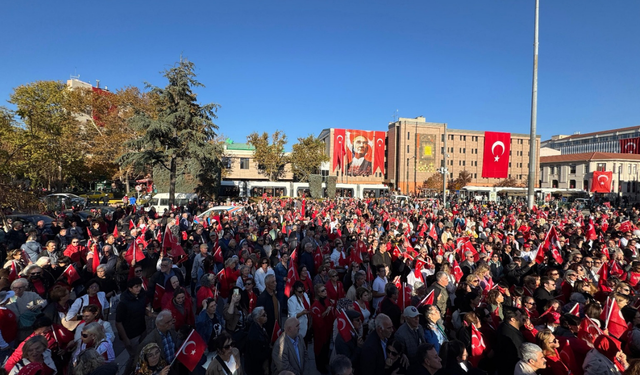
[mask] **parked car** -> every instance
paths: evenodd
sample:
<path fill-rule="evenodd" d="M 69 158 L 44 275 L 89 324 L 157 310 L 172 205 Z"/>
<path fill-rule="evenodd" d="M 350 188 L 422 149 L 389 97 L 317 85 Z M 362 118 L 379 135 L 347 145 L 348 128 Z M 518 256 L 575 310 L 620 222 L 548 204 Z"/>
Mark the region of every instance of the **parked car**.
<path fill-rule="evenodd" d="M 22 222 L 24 231 L 27 232 L 31 229 L 34 229 L 37 225 L 37 221 L 43 220 L 45 224 L 45 227 L 50 228 L 54 219 L 50 216 L 38 214 L 21 214 L 17 214 L 7 215 L 6 218 L 10 219 L 14 222 Z"/>
<path fill-rule="evenodd" d="M 68 208 L 72 206 L 78 207 L 87 205 L 87 199 L 74 194 L 68 193 L 54 193 L 46 196 L 42 199 L 46 204 L 50 204 L 60 206 L 64 204 L 65 208 Z"/>

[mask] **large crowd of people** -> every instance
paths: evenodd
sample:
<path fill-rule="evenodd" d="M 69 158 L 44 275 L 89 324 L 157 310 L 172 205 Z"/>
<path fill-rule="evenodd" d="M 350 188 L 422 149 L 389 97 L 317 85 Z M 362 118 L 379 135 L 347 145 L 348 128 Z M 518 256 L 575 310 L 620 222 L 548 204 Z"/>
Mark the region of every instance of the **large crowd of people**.
<path fill-rule="evenodd" d="M 640 374 L 640 302 L 639 211 L 634 207 L 595 206 L 589 212 L 570 207 L 528 207 L 523 203 L 499 203 L 456 200 L 445 206 L 440 200 L 344 199 L 328 200 L 265 198 L 241 203 L 244 209 L 202 215 L 214 202 L 196 202 L 162 213 L 128 205 L 109 211 L 97 208 L 84 221 L 79 214 L 57 215 L 50 227 L 39 221 L 32 229 L 6 219 L 0 225 L 0 252 L 4 266 L 0 273 L 0 358 L 4 372 L 14 375 L 88 375 L 279 374 L 489 374 L 585 374 Z M 116 363 L 116 345 L 128 352 L 127 363 Z"/>

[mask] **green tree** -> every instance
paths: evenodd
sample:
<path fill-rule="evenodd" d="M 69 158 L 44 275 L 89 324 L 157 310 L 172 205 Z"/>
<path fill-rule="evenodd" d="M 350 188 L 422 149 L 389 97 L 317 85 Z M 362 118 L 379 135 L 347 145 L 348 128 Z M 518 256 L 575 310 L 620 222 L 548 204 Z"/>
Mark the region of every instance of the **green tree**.
<path fill-rule="evenodd" d="M 55 182 L 60 190 L 63 181 L 70 183 L 76 183 L 81 180 L 84 172 L 83 157 L 87 150 L 80 149 L 74 142 L 81 130 L 78 122 L 68 107 L 68 90 L 63 83 L 56 81 L 38 81 L 15 88 L 8 101 L 17 107 L 15 112 L 22 122 L 18 126 L 24 139 L 18 141 L 13 148 L 20 153 L 15 153 L 12 159 L 16 173 L 16 177 L 22 177 L 30 179 L 33 186 L 50 186 Z"/>
<path fill-rule="evenodd" d="M 271 136 L 271 142 L 268 134 L 264 131 L 261 136 L 256 132 L 251 133 L 247 138 L 248 143 L 255 147 L 254 155 L 254 159 L 257 163 L 259 172 L 266 176 L 271 181 L 276 181 L 284 174 L 286 165 L 289 161 L 289 157 L 285 153 L 285 146 L 287 142 L 287 137 L 283 132 L 276 130 Z"/>
<path fill-rule="evenodd" d="M 328 156 L 324 153 L 325 147 L 325 143 L 312 135 L 310 135 L 304 138 L 298 138 L 298 142 L 292 146 L 292 151 L 290 156 L 290 160 L 294 178 L 298 181 L 304 182 L 308 181 L 310 174 L 319 173 L 319 169 L 321 164 L 330 160 Z"/>
<path fill-rule="evenodd" d="M 153 109 L 152 113 L 137 113 L 130 119 L 129 124 L 139 135 L 125 144 L 127 148 L 135 151 L 128 151 L 117 160 L 124 166 L 135 166 L 142 169 L 146 166 L 161 167 L 169 173 L 169 204 L 175 204 L 175 188 L 178 175 L 178 163 L 187 164 L 193 176 L 197 176 L 202 183 L 205 176 L 219 175 L 220 163 L 219 157 L 220 151 L 212 141 L 216 136 L 217 125 L 212 122 L 220 105 L 213 103 L 201 104 L 196 101 L 197 96 L 193 91 L 193 87 L 205 87 L 196 78 L 194 71 L 195 67 L 193 63 L 182 58 L 172 68 L 163 72 L 163 76 L 169 81 L 166 87 L 160 88 L 148 84 Z"/>

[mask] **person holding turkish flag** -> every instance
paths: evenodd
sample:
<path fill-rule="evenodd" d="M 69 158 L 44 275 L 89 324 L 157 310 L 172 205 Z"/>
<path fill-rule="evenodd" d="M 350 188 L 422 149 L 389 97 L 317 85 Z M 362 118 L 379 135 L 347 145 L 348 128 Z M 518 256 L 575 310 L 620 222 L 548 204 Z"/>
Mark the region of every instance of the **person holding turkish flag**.
<path fill-rule="evenodd" d="M 508 178 L 510 146 L 510 133 L 490 132 L 488 131 L 485 133 L 484 144 L 483 163 L 482 178 Z"/>
<path fill-rule="evenodd" d="M 601 313 L 600 320 L 604 322 L 604 328 L 608 330 L 610 335 L 616 338 L 620 339 L 627 329 L 627 324 L 621 312 L 622 309 L 627 305 L 629 300 L 627 296 L 615 293 L 613 297 L 607 297 L 606 303 Z"/>

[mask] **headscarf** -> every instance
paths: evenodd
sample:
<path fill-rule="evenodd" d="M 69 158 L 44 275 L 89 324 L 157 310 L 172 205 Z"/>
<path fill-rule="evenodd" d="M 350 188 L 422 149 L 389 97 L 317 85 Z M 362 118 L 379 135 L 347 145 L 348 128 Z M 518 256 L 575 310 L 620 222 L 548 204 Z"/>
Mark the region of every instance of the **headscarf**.
<path fill-rule="evenodd" d="M 147 356 L 152 350 L 157 349 L 160 353 L 161 356 L 157 366 L 158 370 L 164 368 L 167 364 L 164 358 L 163 353 L 158 344 L 154 343 L 150 343 L 145 346 L 142 350 L 140 354 L 136 368 L 136 375 L 153 375 L 154 373 L 152 369 L 150 369 L 149 364 L 147 360 Z"/>

